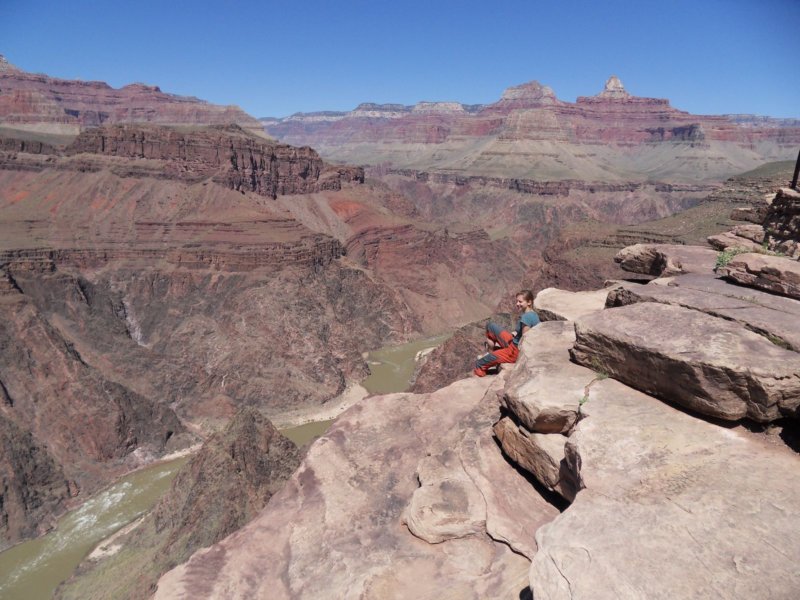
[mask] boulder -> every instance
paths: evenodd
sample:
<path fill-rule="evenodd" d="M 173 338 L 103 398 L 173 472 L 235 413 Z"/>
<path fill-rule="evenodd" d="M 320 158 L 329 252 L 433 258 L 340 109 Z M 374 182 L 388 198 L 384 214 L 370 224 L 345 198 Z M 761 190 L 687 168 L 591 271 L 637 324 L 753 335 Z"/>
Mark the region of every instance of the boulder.
<path fill-rule="evenodd" d="M 768 233 L 769 249 L 781 252 L 791 257 L 796 258 L 800 257 L 800 192 L 789 188 L 780 188 L 770 206 L 763 223 Z"/>
<path fill-rule="evenodd" d="M 605 290 L 574 292 L 552 288 L 548 288 L 539 292 L 534 299 L 534 308 L 542 321 L 564 320 L 573 321 L 581 316 L 603 309 L 607 294 Z"/>
<path fill-rule="evenodd" d="M 718 274 L 739 284 L 766 290 L 800 300 L 800 262 L 786 257 L 752 253 L 747 253 L 735 256 L 727 265 L 718 269 Z"/>
<path fill-rule="evenodd" d="M 513 462 L 530 473 L 547 489 L 556 492 L 570 502 L 574 499 L 579 487 L 575 472 L 566 460 L 565 447 L 568 438 L 560 434 L 549 434 L 531 433 L 508 417 L 504 417 L 492 428 L 504 451 Z"/>
<path fill-rule="evenodd" d="M 528 431 L 542 433 L 568 433 L 579 417 L 580 403 L 586 392 L 586 388 L 596 376 L 592 370 L 569 362 L 569 351 L 575 340 L 574 326 L 572 322 L 555 321 L 542 323 L 524 335 L 520 348 L 520 356 L 509 376 L 503 394 L 503 404 Z"/>
<path fill-rule="evenodd" d="M 636 273 L 659 276 L 667 276 L 685 273 L 706 273 L 712 271 L 716 263 L 717 253 L 708 247 L 661 244 L 637 244 L 621 249 L 614 259 L 624 270 Z"/>
<path fill-rule="evenodd" d="M 579 423 L 569 440 L 580 455 L 581 475 L 585 485 L 571 505 L 551 523 L 541 527 L 536 536 L 539 549 L 531 565 L 530 584 L 535 600 L 638 600 L 690 598 L 795 598 L 800 587 L 800 538 L 796 533 L 800 528 L 800 456 L 786 448 L 769 445 L 742 428 L 729 429 L 699 420 L 609 378 L 592 385 L 592 397 L 585 405 L 586 418 Z"/>
<path fill-rule="evenodd" d="M 160 581 L 155 598 L 382 598 L 516 598 L 527 586 L 528 559 L 518 552 L 533 553 L 533 532 L 559 512 L 540 497 L 520 473 L 508 467 L 491 436 L 491 425 L 499 419 L 498 389 L 505 375 L 494 377 L 465 379 L 430 394 L 393 394 L 365 399 L 341 415 L 327 433 L 311 446 L 300 468 L 254 521 L 218 544 L 195 554 L 189 562 L 166 574 Z M 412 514 L 423 515 L 424 529 L 442 542 L 432 544 L 411 533 L 402 521 Z"/>
<path fill-rule="evenodd" d="M 706 239 L 710 245 L 717 250 L 722 251 L 735 248 L 754 252 L 762 250 L 761 244 L 742 236 L 738 235 L 732 231 L 710 236 Z"/>
<path fill-rule="evenodd" d="M 767 214 L 768 205 L 764 203 L 765 204 L 753 207 L 741 207 L 733 209 L 730 215 L 730 220 L 741 221 L 746 221 L 759 224 L 762 224 Z"/>
<path fill-rule="evenodd" d="M 576 342 L 572 352 L 573 359 L 580 364 L 596 369 L 642 391 L 706 415 L 727 420 L 736 420 L 748 417 L 759 422 L 768 422 L 795 413 L 800 401 L 800 356 L 775 344 L 735 323 L 682 307 L 649 302 L 608 309 L 576 321 Z"/>
<path fill-rule="evenodd" d="M 748 289 L 729 283 L 722 279 L 708 275 L 689 274 L 676 277 L 657 279 L 646 285 L 622 283 L 608 293 L 607 307 L 622 306 L 638 302 L 656 302 L 681 306 L 740 323 L 747 328 L 766 337 L 773 343 L 795 351 L 800 351 L 800 301 L 753 289 Z"/>

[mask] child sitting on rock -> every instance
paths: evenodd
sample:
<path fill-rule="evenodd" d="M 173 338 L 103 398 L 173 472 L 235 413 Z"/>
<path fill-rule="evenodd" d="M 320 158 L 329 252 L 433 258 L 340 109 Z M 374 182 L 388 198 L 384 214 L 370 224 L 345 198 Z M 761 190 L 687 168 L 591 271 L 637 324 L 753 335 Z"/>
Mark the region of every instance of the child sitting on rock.
<path fill-rule="evenodd" d="M 488 322 L 486 326 L 486 335 L 489 341 L 487 348 L 490 352 L 479 358 L 476 363 L 473 373 L 479 377 L 484 377 L 489 369 L 503 363 L 516 363 L 519 353 L 518 346 L 523 334 L 540 322 L 537 314 L 533 308 L 533 293 L 529 290 L 522 290 L 515 295 L 516 299 L 515 303 L 517 310 L 521 313 L 514 334 L 503 329 L 493 322 Z"/>

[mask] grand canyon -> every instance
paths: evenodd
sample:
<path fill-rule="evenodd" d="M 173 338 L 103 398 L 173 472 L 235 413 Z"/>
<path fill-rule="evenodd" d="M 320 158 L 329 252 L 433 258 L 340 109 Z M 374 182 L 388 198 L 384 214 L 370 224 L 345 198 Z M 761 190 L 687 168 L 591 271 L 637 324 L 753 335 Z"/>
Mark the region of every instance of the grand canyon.
<path fill-rule="evenodd" d="M 0 59 L 0 551 L 56 529 L 59 519 L 125 475 L 179 453 L 191 457 L 155 505 L 80 562 L 54 593 L 56 598 L 532 598 L 791 597 L 799 587 L 800 465 L 797 415 L 800 404 L 800 194 L 789 186 L 800 143 L 800 119 L 689 114 L 661 99 L 632 96 L 614 75 L 598 94 L 567 102 L 536 80 L 508 88 L 495 103 L 361 104 L 350 112 L 324 111 L 271 119 L 138 83 L 119 87 L 25 72 Z M 487 317 L 510 320 L 509 297 L 530 287 L 541 323 L 522 338 L 520 359 L 488 378 L 470 377 Z M 409 389 L 376 396 L 360 386 L 370 371 L 367 351 L 441 334 L 449 338 L 419 360 Z M 275 429 L 336 418 L 328 431 L 301 449 Z"/>

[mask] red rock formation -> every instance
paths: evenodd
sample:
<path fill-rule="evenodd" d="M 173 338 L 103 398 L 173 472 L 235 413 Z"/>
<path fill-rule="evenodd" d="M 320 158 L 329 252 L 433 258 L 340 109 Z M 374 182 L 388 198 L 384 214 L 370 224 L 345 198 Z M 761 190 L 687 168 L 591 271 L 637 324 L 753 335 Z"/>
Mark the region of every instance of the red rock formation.
<path fill-rule="evenodd" d="M 699 180 L 732 175 L 765 161 L 789 157 L 800 143 L 800 120 L 764 120 L 693 115 L 670 107 L 668 100 L 630 96 L 616 77 L 611 77 L 602 93 L 592 97 L 579 97 L 574 104 L 558 100 L 551 89 L 535 81 L 508 89 L 497 103 L 473 108 L 451 102 L 437 110 L 428 110 L 425 102 L 414 107 L 362 105 L 351 113 L 298 115 L 266 124 L 267 132 L 288 143 L 312 145 L 325 157 L 365 164 L 392 163 L 396 168 L 427 163 L 427 170 L 527 178 L 601 180 L 652 180 L 654 174 L 676 175 L 679 180 Z"/>
<path fill-rule="evenodd" d="M 21 539 L 42 533 L 54 525 L 53 515 L 62 512 L 69 497 L 69 486 L 64 473 L 44 446 L 37 443 L 31 434 L 18 426 L 0 411 L 0 448 L 3 458 L 0 462 L 0 488 L 2 495 L 0 506 L 0 550 Z M 12 400 L 0 382 L 0 401 L 7 407 Z"/>
<path fill-rule="evenodd" d="M 83 132 L 66 150 L 66 156 L 86 154 L 166 161 L 165 173 L 178 179 L 194 181 L 211 177 L 233 189 L 252 191 L 265 196 L 306 193 L 327 189 L 340 189 L 342 180 L 363 182 L 363 169 L 344 167 L 327 168 L 314 150 L 307 147 L 297 148 L 281 144 L 268 143 L 248 135 L 239 126 L 228 126 L 186 133 L 175 129 L 123 125 L 109 127 L 93 128 Z"/>
<path fill-rule="evenodd" d="M 260 129 L 260 123 L 235 106 L 217 106 L 195 98 L 164 93 L 158 87 L 136 83 L 115 89 L 102 82 L 89 82 L 59 79 L 40 74 L 32 74 L 16 69 L 0 55 L 0 123 L 14 126 L 34 124 L 58 124 L 84 127 L 108 124 L 142 122 L 165 124 L 207 125 L 235 123 L 254 132 Z"/>

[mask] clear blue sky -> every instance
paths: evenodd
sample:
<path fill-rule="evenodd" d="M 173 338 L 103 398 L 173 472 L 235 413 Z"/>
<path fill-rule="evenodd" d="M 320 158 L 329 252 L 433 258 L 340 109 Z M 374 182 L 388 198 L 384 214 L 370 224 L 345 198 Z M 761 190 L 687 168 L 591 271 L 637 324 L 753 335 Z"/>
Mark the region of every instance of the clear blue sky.
<path fill-rule="evenodd" d="M 506 0 L 484 1 L 285 0 L 279 1 L 195 0 L 85 1 L 0 0 L 0 52 L 21 69 L 66 78 L 106 81 L 116 88 L 135 81 L 158 85 L 166 92 L 196 96 L 219 104 L 237 104 L 254 116 L 284 116 L 298 111 L 349 110 L 364 101 L 412 104 L 422 100 L 454 100 L 466 103 L 489 103 L 497 100 L 505 88 L 535 79 L 552 87 L 563 101 L 599 92 L 608 75 L 617 74 L 633 95 L 669 98 L 676 108 L 700 114 L 751 113 L 800 118 L 800 0 Z"/>

